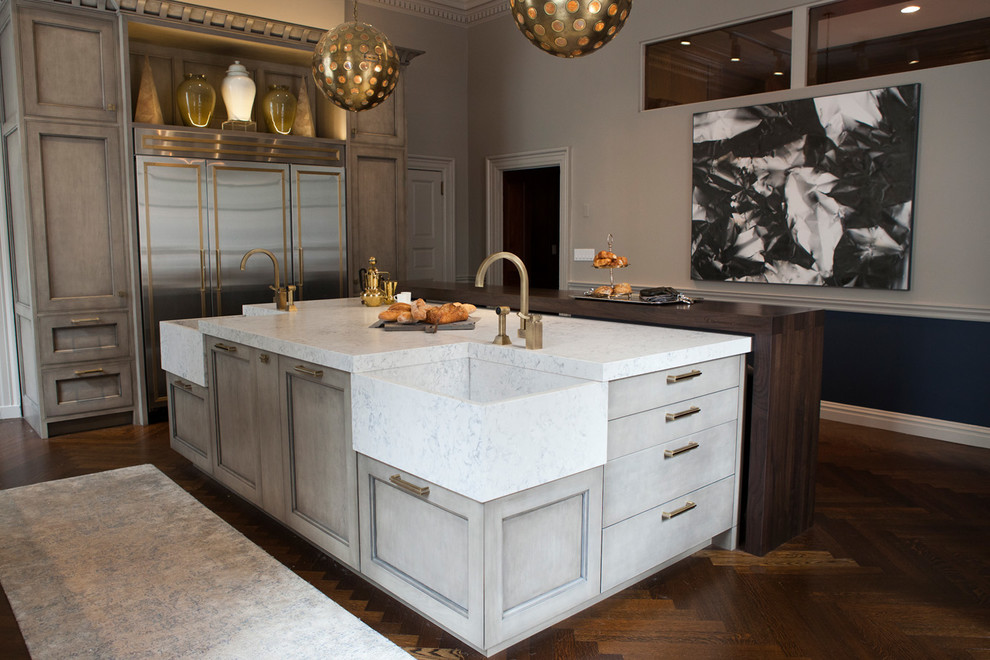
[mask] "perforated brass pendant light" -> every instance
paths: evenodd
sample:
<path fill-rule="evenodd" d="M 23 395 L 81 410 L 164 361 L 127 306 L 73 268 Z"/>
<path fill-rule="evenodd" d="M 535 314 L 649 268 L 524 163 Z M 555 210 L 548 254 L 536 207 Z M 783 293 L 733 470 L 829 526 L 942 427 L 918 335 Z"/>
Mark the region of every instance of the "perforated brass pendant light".
<path fill-rule="evenodd" d="M 528 40 L 546 52 L 563 58 L 573 58 L 594 52 L 609 42 L 623 26 L 631 10 L 632 0 L 509 0 L 511 11 L 516 25 Z"/>
<path fill-rule="evenodd" d="M 359 22 L 357 16 L 357 1 L 355 0 L 353 10 L 354 21 L 340 24 L 324 34 L 316 46 L 313 57 L 313 75 L 318 87 L 331 102 L 345 110 L 360 111 L 372 108 L 383 102 L 394 90 L 398 80 L 399 62 L 395 49 L 386 35 L 369 24 Z"/>

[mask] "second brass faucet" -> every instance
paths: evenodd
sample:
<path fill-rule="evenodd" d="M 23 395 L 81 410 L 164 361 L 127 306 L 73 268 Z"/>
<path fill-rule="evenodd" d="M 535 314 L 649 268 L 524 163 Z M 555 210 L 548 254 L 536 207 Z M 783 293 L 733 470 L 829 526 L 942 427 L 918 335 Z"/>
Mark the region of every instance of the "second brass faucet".
<path fill-rule="evenodd" d="M 520 275 L 520 310 L 517 314 L 520 318 L 520 328 L 518 332 L 518 336 L 526 339 L 526 349 L 542 349 L 542 315 L 529 314 L 529 280 L 527 271 L 521 259 L 513 253 L 503 251 L 489 255 L 481 264 L 476 272 L 475 287 L 483 287 L 485 275 L 492 264 L 501 259 L 509 261 L 515 265 Z M 500 331 L 495 343 L 507 344 L 503 339 L 505 335 Z M 500 319 L 504 319 L 504 314 L 500 314 Z"/>
<path fill-rule="evenodd" d="M 244 254 L 240 263 L 240 270 L 244 271 L 248 260 L 252 255 L 260 253 L 269 257 L 273 263 L 274 271 L 274 286 L 269 287 L 275 292 L 274 301 L 278 310 L 285 311 L 296 311 L 297 309 L 293 301 L 294 293 L 296 288 L 293 284 L 283 288 L 280 285 L 280 270 L 278 261 L 275 255 L 271 251 L 260 248 L 255 248 Z"/>

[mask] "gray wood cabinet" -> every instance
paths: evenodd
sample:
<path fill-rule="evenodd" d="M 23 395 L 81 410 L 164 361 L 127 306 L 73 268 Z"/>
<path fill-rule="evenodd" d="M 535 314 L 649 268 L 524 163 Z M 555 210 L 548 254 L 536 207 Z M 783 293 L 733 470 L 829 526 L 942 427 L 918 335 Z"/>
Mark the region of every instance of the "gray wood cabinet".
<path fill-rule="evenodd" d="M 209 474 L 213 474 L 213 446 L 211 432 L 211 421 L 208 388 L 196 384 L 172 374 L 168 374 L 167 381 L 168 393 L 170 446 L 200 469 Z"/>
<path fill-rule="evenodd" d="M 132 421 L 134 408 L 133 317 L 128 227 L 123 179 L 124 148 L 119 67 L 119 21 L 114 10 L 103 3 L 62 7 L 53 3 L 7 2 L 0 4 L 0 46 L 3 99 L 3 182 L 9 196 L 6 221 L 11 242 L 19 370 L 23 415 L 41 436 Z"/>
<path fill-rule="evenodd" d="M 602 468 L 594 469 L 482 504 L 359 454 L 358 460 L 361 531 L 361 573 L 477 648 L 493 650 L 524 636 L 600 594 Z"/>
<path fill-rule="evenodd" d="M 52 118 L 59 120 L 86 120 L 108 123 L 118 123 L 121 91 L 119 71 L 117 21 L 115 15 L 102 16 L 93 12 L 65 11 L 44 7 L 28 6 L 25 2 L 18 11 L 23 77 L 23 110 L 26 115 Z"/>
<path fill-rule="evenodd" d="M 356 570 L 359 566 L 358 519 L 356 492 L 356 453 L 352 450 L 350 428 L 350 374 L 282 356 L 279 360 L 279 390 L 285 494 L 285 524 Z"/>
<path fill-rule="evenodd" d="M 208 379 L 212 412 L 213 476 L 233 491 L 277 517 L 282 518 L 284 507 L 283 475 L 277 378 L 278 368 L 277 357 L 252 347 L 207 337 Z"/>
<path fill-rule="evenodd" d="M 31 186 L 29 192 L 33 237 L 35 299 L 39 313 L 100 309 L 127 309 L 129 305 L 129 277 L 122 195 L 121 146 L 119 129 L 115 126 L 66 124 L 61 122 L 31 120 L 24 125 L 28 180 L 46 183 Z"/>

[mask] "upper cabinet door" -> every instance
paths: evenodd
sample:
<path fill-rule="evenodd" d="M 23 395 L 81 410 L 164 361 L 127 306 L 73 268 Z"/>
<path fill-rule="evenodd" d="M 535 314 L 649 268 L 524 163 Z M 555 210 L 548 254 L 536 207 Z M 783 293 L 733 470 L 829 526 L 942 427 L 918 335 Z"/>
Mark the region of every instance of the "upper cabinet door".
<path fill-rule="evenodd" d="M 69 119 L 116 122 L 119 116 L 120 96 L 117 49 L 117 25 L 115 17 L 91 16 L 91 12 L 70 14 L 48 10 L 25 9 L 19 12 L 19 21 L 23 70 L 23 110 L 25 115 Z"/>
<path fill-rule="evenodd" d="M 36 300 L 39 312 L 123 308 L 128 306 L 128 259 L 123 212 L 119 130 L 106 125 L 80 126 L 51 122 L 27 122 L 25 129 L 25 145 L 28 169 L 26 179 L 34 184 L 29 187 L 30 209 L 35 259 Z"/>
<path fill-rule="evenodd" d="M 404 106 L 403 69 L 400 73 L 399 81 L 393 93 L 377 107 L 359 112 L 348 112 L 351 141 L 366 144 L 397 146 L 406 146 L 406 122 Z"/>

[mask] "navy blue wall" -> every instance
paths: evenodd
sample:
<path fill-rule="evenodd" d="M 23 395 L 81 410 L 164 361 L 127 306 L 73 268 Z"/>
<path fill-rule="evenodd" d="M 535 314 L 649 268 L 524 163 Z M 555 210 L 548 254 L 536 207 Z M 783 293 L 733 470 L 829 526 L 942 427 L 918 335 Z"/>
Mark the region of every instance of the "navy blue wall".
<path fill-rule="evenodd" d="M 825 318 L 825 328 L 822 400 L 924 417 L 990 427 L 990 323 L 827 311 Z"/>

